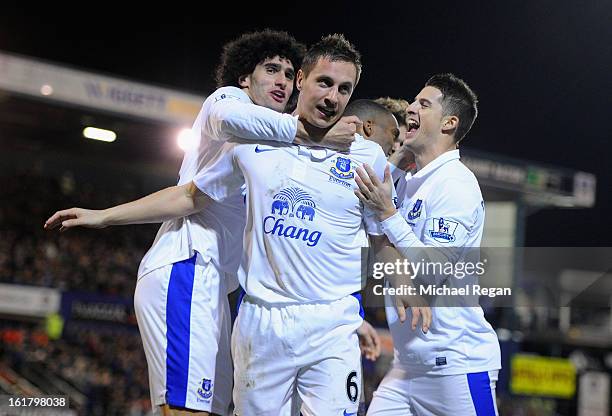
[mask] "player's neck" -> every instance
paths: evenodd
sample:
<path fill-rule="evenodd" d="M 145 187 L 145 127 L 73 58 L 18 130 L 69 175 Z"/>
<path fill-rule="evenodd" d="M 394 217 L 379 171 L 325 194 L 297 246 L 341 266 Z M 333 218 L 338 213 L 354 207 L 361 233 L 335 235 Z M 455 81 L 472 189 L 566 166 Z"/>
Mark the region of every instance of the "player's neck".
<path fill-rule="evenodd" d="M 422 169 L 434 160 L 443 154 L 449 151 L 454 150 L 457 148 L 455 143 L 450 144 L 441 142 L 438 142 L 433 145 L 423 148 L 421 152 L 415 153 L 415 162 L 417 167 L 417 171 Z"/>
<path fill-rule="evenodd" d="M 304 128 L 310 137 L 322 137 L 333 127 L 333 123 L 331 126 L 325 128 L 321 128 L 313 125 L 309 123 L 309 122 L 302 118 L 300 118 L 300 120 L 303 124 Z M 295 113 L 294 111 L 293 115 L 297 115 L 296 111 Z"/>

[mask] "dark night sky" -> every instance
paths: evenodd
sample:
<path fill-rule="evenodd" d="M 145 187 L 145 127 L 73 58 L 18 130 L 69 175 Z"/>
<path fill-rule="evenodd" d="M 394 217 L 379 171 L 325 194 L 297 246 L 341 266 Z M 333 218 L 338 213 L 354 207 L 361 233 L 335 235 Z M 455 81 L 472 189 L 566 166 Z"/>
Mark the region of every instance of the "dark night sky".
<path fill-rule="evenodd" d="M 233 3 L 227 10 L 207 8 L 197 10 L 178 4 L 173 12 L 167 2 L 153 15 L 93 4 L 81 4 L 69 17 L 67 12 L 31 8 L 27 14 L 3 10 L 0 19 L 0 49 L 201 94 L 209 93 L 212 87 L 212 72 L 222 44 L 245 31 L 267 27 L 288 30 L 304 43 L 311 43 L 326 33 L 343 32 L 363 53 L 364 74 L 353 98 L 369 98 L 385 95 L 406 98 L 416 95 L 428 77 L 436 72 L 453 72 L 465 79 L 480 96 L 480 116 L 463 146 L 593 173 L 598 177 L 597 206 L 592 210 L 544 210 L 528 217 L 527 240 L 528 245 L 612 246 L 612 222 L 607 219 L 612 207 L 608 193 L 612 186 L 608 165 L 612 148 L 612 124 L 612 2 L 601 0 L 581 1 L 558 1 L 470 2 L 402 2 L 392 6 L 380 2 L 310 5 L 305 12 L 288 3 L 252 2 L 244 6 Z"/>

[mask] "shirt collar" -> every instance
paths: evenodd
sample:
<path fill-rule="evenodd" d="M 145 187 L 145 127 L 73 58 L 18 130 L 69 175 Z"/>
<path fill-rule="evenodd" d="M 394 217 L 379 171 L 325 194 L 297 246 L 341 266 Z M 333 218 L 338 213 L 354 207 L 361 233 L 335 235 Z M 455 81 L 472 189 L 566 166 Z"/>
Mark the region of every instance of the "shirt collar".
<path fill-rule="evenodd" d="M 453 160 L 460 160 L 460 154 L 458 149 L 445 152 L 437 157 L 423 168 L 415 173 L 411 178 L 416 178 L 425 176 L 441 167 L 443 165 Z"/>

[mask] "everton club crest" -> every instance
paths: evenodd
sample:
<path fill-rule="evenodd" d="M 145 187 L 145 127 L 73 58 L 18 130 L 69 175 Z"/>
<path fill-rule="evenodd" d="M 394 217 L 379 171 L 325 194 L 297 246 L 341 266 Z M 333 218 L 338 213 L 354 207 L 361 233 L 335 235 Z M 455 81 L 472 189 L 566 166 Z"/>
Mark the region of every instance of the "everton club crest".
<path fill-rule="evenodd" d="M 335 165 L 330 170 L 331 173 L 338 178 L 345 180 L 354 178 L 354 171 L 352 171 L 351 162 L 352 161 L 348 158 L 338 156 L 335 162 Z"/>
<path fill-rule="evenodd" d="M 212 390 L 212 380 L 204 378 L 202 380 L 201 386 L 197 391 L 200 396 L 205 399 L 209 399 L 211 398 L 213 393 Z"/>

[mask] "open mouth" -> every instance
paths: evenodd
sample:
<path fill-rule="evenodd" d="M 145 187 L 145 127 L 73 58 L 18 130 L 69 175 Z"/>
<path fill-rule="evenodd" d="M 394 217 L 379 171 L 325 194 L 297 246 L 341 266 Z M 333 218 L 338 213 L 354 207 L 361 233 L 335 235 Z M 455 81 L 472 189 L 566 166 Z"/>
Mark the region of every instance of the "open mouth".
<path fill-rule="evenodd" d="M 325 117 L 330 118 L 336 115 L 336 111 L 335 109 L 331 109 L 323 106 L 316 106 L 317 110 L 321 112 Z"/>
<path fill-rule="evenodd" d="M 273 98 L 276 101 L 280 103 L 285 101 L 286 95 L 284 92 L 280 91 L 272 91 L 270 94 Z"/>
<path fill-rule="evenodd" d="M 408 119 L 407 122 L 407 129 L 408 133 L 412 133 L 417 131 L 419 129 L 420 125 L 418 121 L 413 119 Z"/>

